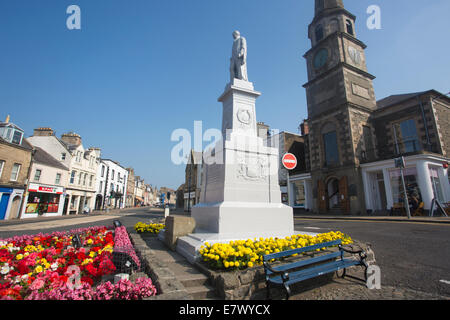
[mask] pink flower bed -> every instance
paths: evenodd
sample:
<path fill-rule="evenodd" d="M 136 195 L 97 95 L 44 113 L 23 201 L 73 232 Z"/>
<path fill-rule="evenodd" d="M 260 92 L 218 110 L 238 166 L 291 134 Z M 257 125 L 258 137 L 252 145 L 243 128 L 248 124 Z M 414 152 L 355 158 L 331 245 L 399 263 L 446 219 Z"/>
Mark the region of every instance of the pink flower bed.
<path fill-rule="evenodd" d="M 133 283 L 127 280 L 122 280 L 115 284 L 108 282 L 101 282 L 102 276 L 117 273 L 116 268 L 111 260 L 115 248 L 127 247 L 132 249 L 131 258 L 140 266 L 139 261 L 126 231 L 125 227 L 118 228 L 113 232 L 112 228 L 102 227 L 92 227 L 62 232 L 54 232 L 50 234 L 44 234 L 17 236 L 6 239 L 0 239 L 0 300 L 100 300 L 123 299 L 142 299 L 156 294 L 156 289 L 149 278 L 139 278 Z M 80 237 L 82 248 L 76 248 L 72 247 L 72 237 L 76 234 Z"/>
<path fill-rule="evenodd" d="M 114 252 L 119 253 L 124 253 L 129 255 L 133 260 L 136 264 L 139 269 L 141 266 L 140 261 L 136 253 L 132 244 L 125 226 L 120 226 L 122 227 L 118 227 L 115 229 L 114 244 L 115 242 L 114 248 Z"/>

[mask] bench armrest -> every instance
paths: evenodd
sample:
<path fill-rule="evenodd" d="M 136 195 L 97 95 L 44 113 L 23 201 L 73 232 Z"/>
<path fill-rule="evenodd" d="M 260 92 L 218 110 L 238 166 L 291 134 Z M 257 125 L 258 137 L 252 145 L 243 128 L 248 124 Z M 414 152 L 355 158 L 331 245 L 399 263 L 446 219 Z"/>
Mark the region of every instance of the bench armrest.
<path fill-rule="evenodd" d="M 339 249 L 345 252 L 352 254 L 357 254 L 359 255 L 361 260 L 365 260 L 363 259 L 367 258 L 367 255 L 365 251 L 361 249 L 356 251 L 345 248 L 341 245 L 338 245 Z"/>
<path fill-rule="evenodd" d="M 288 281 L 289 279 L 289 273 L 284 271 L 279 271 L 275 270 L 270 266 L 268 262 L 264 261 L 263 264 L 265 269 L 267 269 L 271 272 L 276 275 L 281 275 L 283 282 Z M 266 277 L 267 279 L 267 274 Z"/>

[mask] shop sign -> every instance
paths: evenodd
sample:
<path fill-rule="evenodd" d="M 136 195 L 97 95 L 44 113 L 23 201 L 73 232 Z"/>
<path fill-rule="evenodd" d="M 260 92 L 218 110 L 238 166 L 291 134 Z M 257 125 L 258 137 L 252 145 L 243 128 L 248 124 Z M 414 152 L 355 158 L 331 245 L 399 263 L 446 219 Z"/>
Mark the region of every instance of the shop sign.
<path fill-rule="evenodd" d="M 60 187 L 56 187 L 46 186 L 34 184 L 30 184 L 28 191 L 31 192 L 54 193 L 52 194 L 63 194 L 63 189 L 65 188 Z"/>

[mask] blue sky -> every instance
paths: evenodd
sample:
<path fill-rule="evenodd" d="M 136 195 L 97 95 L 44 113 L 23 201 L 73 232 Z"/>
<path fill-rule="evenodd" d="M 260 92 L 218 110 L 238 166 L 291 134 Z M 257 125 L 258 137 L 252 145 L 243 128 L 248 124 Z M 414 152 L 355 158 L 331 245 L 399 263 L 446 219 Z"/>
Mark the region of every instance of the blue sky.
<path fill-rule="evenodd" d="M 275 129 L 297 132 L 298 124 L 307 117 L 305 91 L 302 85 L 307 81 L 306 66 L 303 54 L 311 47 L 306 30 L 314 15 L 314 0 L 188 0 L 26 0 L 0 0 L 0 119 L 11 114 L 11 121 L 23 128 L 29 137 L 35 127 L 52 127 L 58 135 L 73 130 L 82 136 L 84 145 L 100 147 L 105 158 L 115 159 L 125 166 L 130 166 L 150 184 L 177 188 L 184 180 L 184 167 L 171 164 L 170 153 L 176 143 L 170 140 L 172 131 L 179 127 L 193 131 L 194 120 L 203 120 L 203 128 L 221 128 L 221 105 L 217 100 L 229 79 L 228 69 L 233 30 L 238 29 L 248 39 L 248 78 L 263 95 L 257 100 L 257 120 L 265 122 Z M 396 94 L 434 89 L 446 93 L 450 91 L 449 60 L 450 1 L 446 0 L 345 0 L 346 9 L 357 16 L 357 37 L 368 45 L 366 52 L 369 72 L 375 75 L 374 86 L 377 99 Z M 381 7 L 382 30 L 370 30 L 366 27 L 367 7 L 374 4 Z M 67 30 L 67 6 L 75 4 L 81 8 L 81 30 Z"/>

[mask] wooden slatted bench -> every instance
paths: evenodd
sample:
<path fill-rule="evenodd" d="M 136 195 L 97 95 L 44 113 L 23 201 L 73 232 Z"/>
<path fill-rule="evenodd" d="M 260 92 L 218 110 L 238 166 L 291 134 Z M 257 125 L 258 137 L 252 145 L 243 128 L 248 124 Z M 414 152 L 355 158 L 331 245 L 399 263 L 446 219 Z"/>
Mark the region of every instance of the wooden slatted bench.
<path fill-rule="evenodd" d="M 353 251 L 343 247 L 341 239 L 329 242 L 322 243 L 311 246 L 271 254 L 263 256 L 263 263 L 265 272 L 267 295 L 267 299 L 270 299 L 270 285 L 280 286 L 286 289 L 287 299 L 289 299 L 291 292 L 290 286 L 295 283 L 320 276 L 326 274 L 343 270 L 342 279 L 346 274 L 346 268 L 359 265 L 365 267 L 365 280 L 351 277 L 363 281 L 367 281 L 367 271 L 368 265 L 365 260 L 367 255 L 363 250 Z M 315 256 L 314 257 L 300 260 L 295 259 L 281 265 L 273 266 L 269 263 L 272 259 L 278 259 L 290 257 L 297 253 L 301 258 L 303 253 L 314 251 L 318 249 L 332 247 L 337 245 L 339 250 L 331 253 Z M 344 258 L 344 253 L 359 254 L 359 259 L 348 258 Z"/>

